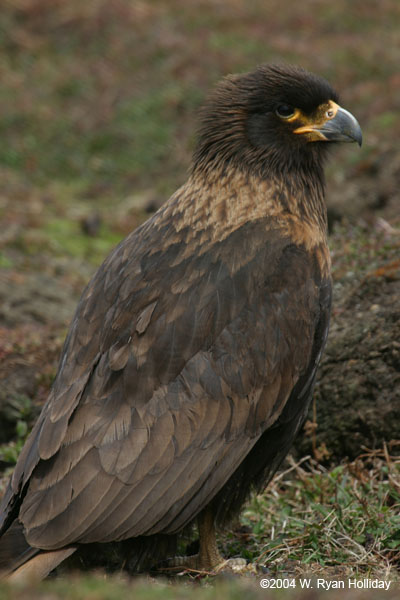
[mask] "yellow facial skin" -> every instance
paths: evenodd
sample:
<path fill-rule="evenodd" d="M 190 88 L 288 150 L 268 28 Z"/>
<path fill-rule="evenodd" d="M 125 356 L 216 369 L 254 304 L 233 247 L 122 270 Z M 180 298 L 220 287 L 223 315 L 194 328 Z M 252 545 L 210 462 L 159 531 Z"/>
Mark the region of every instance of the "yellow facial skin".
<path fill-rule="evenodd" d="M 299 109 L 295 109 L 293 114 L 288 117 L 280 116 L 281 120 L 291 124 L 295 127 L 292 131 L 292 133 L 303 136 L 307 142 L 357 142 L 361 147 L 362 141 L 362 132 L 359 124 L 353 115 L 333 101 L 330 100 L 320 105 L 311 115 L 307 115 Z"/>
<path fill-rule="evenodd" d="M 316 112 L 311 118 L 307 116 L 298 109 L 296 109 L 294 115 L 287 120 L 290 121 L 298 121 L 302 123 L 302 125 L 294 130 L 293 133 L 305 135 L 308 141 L 328 141 L 328 138 L 320 130 L 327 121 L 334 119 L 339 109 L 339 105 L 332 101 L 330 101 L 319 106 Z"/>

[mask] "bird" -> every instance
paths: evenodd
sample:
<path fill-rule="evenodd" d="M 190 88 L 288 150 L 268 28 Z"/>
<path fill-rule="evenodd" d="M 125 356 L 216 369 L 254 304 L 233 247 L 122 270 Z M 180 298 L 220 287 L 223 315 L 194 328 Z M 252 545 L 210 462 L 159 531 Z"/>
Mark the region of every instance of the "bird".
<path fill-rule="evenodd" d="M 263 490 L 286 456 L 305 419 L 313 391 L 317 368 L 327 339 L 332 291 L 327 233 L 324 168 L 331 147 L 341 142 L 362 142 L 361 128 L 354 115 L 340 106 L 337 93 L 325 79 L 297 66 L 285 64 L 262 64 L 250 72 L 226 76 L 211 93 L 200 112 L 197 141 L 187 181 L 151 217 L 126 237 L 107 257 L 84 290 L 67 334 L 54 383 L 41 413 L 20 454 L 0 507 L 0 571 L 11 580 L 33 576 L 43 578 L 64 560 L 87 544 L 109 544 L 132 540 L 142 544 L 144 554 L 151 555 L 160 540 L 175 540 L 197 522 L 200 548 L 185 564 L 196 569 L 213 569 L 223 561 L 214 533 L 237 515 L 252 490 Z"/>

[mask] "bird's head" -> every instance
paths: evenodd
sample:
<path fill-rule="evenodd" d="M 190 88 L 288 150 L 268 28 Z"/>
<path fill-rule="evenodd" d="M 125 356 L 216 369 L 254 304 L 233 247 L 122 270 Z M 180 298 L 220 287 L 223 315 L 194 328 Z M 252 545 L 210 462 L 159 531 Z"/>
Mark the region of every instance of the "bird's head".
<path fill-rule="evenodd" d="M 276 171 L 283 172 L 293 169 L 314 169 L 320 167 L 327 148 L 333 142 L 356 142 L 361 145 L 362 137 L 360 126 L 354 116 L 338 105 L 338 96 L 327 81 L 301 68 L 287 65 L 264 65 L 249 73 L 227 77 L 220 83 L 203 108 L 200 126 L 199 141 L 195 154 L 195 167 L 206 168 L 231 165 L 247 170 L 256 171 L 262 175 Z"/>

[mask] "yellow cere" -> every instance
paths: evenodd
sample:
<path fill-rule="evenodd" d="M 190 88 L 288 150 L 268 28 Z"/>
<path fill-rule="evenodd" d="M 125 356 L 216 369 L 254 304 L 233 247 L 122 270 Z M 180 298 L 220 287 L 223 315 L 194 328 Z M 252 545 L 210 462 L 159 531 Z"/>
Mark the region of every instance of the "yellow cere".
<path fill-rule="evenodd" d="M 302 111 L 296 109 L 295 113 L 290 120 L 297 120 L 303 124 L 292 132 L 298 134 L 308 134 L 308 140 L 310 141 L 325 140 L 326 139 L 322 132 L 318 131 L 318 127 L 321 127 L 326 121 L 334 118 L 340 108 L 338 104 L 331 100 L 328 102 L 320 105 L 311 117 L 306 116 Z"/>

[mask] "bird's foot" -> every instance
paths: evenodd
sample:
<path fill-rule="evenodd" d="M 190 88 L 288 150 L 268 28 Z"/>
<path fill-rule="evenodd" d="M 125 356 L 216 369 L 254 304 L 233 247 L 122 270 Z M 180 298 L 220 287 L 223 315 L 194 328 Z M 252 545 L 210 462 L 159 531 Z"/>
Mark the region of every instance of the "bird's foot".
<path fill-rule="evenodd" d="M 199 550 L 198 554 L 188 556 L 174 557 L 163 562 L 158 568 L 170 572 L 179 572 L 186 571 L 201 574 L 208 574 L 213 575 L 226 572 L 235 573 L 239 573 L 249 570 L 246 559 L 240 558 L 236 558 L 225 560 L 218 550 L 214 524 L 214 518 L 211 510 L 207 509 L 200 514 L 198 521 L 199 533 Z"/>
<path fill-rule="evenodd" d="M 224 573 L 226 572 L 241 573 L 247 570 L 247 563 L 246 559 L 237 557 L 239 558 L 232 558 L 224 560 L 215 570 L 216 573 Z"/>
<path fill-rule="evenodd" d="M 172 572 L 180 572 L 184 571 L 202 574 L 207 574 L 214 575 L 227 572 L 234 573 L 240 573 L 247 570 L 247 561 L 243 558 L 238 558 L 224 559 L 220 554 L 209 557 L 202 556 L 200 553 L 192 556 L 177 556 L 167 560 L 160 567 L 162 570 Z"/>

